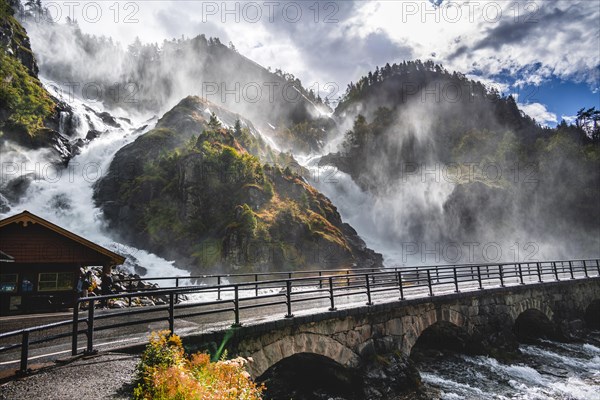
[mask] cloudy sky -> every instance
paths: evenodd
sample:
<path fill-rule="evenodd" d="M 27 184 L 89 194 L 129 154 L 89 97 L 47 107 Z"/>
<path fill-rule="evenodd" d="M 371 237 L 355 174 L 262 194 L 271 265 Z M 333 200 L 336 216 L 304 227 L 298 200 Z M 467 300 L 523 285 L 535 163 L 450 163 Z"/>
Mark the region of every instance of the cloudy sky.
<path fill-rule="evenodd" d="M 85 32 L 112 37 L 126 46 L 138 36 L 144 42 L 161 42 L 165 39 L 196 36 L 201 33 L 218 38 L 224 43 L 232 42 L 241 53 L 267 67 L 280 68 L 299 77 L 305 86 L 324 91 L 327 83 L 343 92 L 348 84 L 378 66 L 410 59 L 433 60 L 451 70 L 457 70 L 494 86 L 502 93 L 515 95 L 522 110 L 544 124 L 553 125 L 563 118 L 568 120 L 582 107 L 600 106 L 600 0 L 568 1 L 486 1 L 411 0 L 401 1 L 235 1 L 163 0 L 121 1 L 106 0 L 94 2 L 44 1 L 54 19 L 59 21 L 71 14 Z"/>

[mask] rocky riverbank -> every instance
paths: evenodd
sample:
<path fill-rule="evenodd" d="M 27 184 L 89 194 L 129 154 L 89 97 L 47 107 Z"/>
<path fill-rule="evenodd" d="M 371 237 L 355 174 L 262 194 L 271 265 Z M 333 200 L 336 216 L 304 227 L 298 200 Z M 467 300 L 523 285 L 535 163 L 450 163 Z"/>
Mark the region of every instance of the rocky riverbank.
<path fill-rule="evenodd" d="M 130 273 L 118 268 L 111 272 L 111 276 L 113 284 L 111 289 L 113 293 L 126 293 L 147 291 L 151 291 L 161 289 L 158 284 L 142 280 L 141 276 L 135 273 Z M 154 295 L 150 296 L 131 297 L 131 304 L 128 298 L 116 299 L 111 300 L 107 303 L 109 308 L 118 308 L 162 305 L 168 304 L 169 299 L 168 295 Z M 101 283 L 102 269 L 99 267 L 91 267 L 85 271 L 92 271 L 92 289 L 87 296 L 101 296 Z M 185 295 L 178 295 L 179 301 L 186 299 Z"/>

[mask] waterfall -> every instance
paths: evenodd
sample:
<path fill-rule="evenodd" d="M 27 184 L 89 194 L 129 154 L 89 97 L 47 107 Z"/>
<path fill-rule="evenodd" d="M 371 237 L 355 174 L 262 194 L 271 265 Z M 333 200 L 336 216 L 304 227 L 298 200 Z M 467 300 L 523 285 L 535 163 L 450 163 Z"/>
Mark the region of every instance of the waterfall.
<path fill-rule="evenodd" d="M 73 118 L 77 121 L 76 132 L 72 137 L 73 141 L 86 137 L 88 130 L 93 129 L 101 133 L 97 138 L 87 143 L 80 149 L 80 153 L 71 159 L 66 167 L 56 162 L 52 157 L 52 153 L 49 149 L 32 150 L 13 144 L 8 144 L 2 154 L 2 175 L 0 179 L 0 207 L 0 218 L 5 218 L 11 215 L 27 210 L 64 228 L 98 244 L 121 253 L 135 257 L 147 271 L 146 275 L 151 277 L 189 275 L 189 272 L 174 267 L 173 262 L 161 258 L 151 253 L 122 244 L 105 229 L 105 222 L 101 210 L 94 205 L 93 196 L 93 185 L 105 175 L 116 152 L 139 137 L 145 130 L 135 129 L 142 124 L 125 119 L 119 119 L 120 128 L 105 124 L 97 115 L 102 111 L 94 108 L 78 99 L 70 99 L 69 104 L 73 111 Z M 26 188 L 17 201 L 11 202 L 10 207 L 5 206 L 7 186 L 16 181 L 21 182 Z M 48 89 L 57 97 L 61 97 L 60 89 L 49 85 Z M 61 113 L 61 126 L 65 118 Z"/>

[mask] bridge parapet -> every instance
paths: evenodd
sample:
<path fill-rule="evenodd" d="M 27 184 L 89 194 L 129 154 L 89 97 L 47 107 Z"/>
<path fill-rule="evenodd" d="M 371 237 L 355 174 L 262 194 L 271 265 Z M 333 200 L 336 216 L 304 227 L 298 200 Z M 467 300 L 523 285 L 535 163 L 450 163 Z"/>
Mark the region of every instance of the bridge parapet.
<path fill-rule="evenodd" d="M 497 343 L 515 339 L 513 329 L 518 316 L 531 308 L 544 314 L 565 338 L 570 334 L 566 329 L 569 321 L 583 320 L 587 309 L 594 300 L 600 300 L 600 278 L 490 289 L 485 291 L 474 291 L 363 306 L 273 321 L 235 328 L 226 346 L 232 353 L 253 358 L 254 362 L 251 366 L 251 375 L 256 378 L 280 361 L 295 354 L 306 353 L 316 354 L 330 358 L 345 367 L 359 369 L 377 354 L 398 352 L 408 359 L 414 346 L 425 330 L 440 322 L 445 322 L 459 328 L 471 337 L 479 350 L 490 351 Z M 187 337 L 184 342 L 203 348 L 212 342 L 214 347 L 223 341 L 226 332 L 215 332 L 210 334 Z"/>
<path fill-rule="evenodd" d="M 85 353 L 95 353 L 95 336 L 113 337 L 122 328 L 146 331 L 166 328 L 181 335 L 180 327 L 195 325 L 200 329 L 210 320 L 222 327 L 248 325 L 241 329 L 231 329 L 237 336 L 249 338 L 258 333 L 282 331 L 284 335 L 296 335 L 298 327 L 310 323 L 314 325 L 301 332 L 332 338 L 364 360 L 368 354 L 389 350 L 398 351 L 406 357 L 425 330 L 442 322 L 458 327 L 484 346 L 493 342 L 494 335 L 508 337 L 517 317 L 529 309 L 539 309 L 539 314 L 549 321 L 565 321 L 586 314 L 600 327 L 600 320 L 594 316 L 594 310 L 600 310 L 600 306 L 582 311 L 589 294 L 578 298 L 570 288 L 588 282 L 600 282 L 600 259 L 583 260 L 454 265 L 401 268 L 387 268 L 380 271 L 312 271 L 312 275 L 294 278 L 290 272 L 285 279 L 259 280 L 256 273 L 252 282 L 167 288 L 132 293 L 128 292 L 78 299 L 76 304 L 85 303 L 88 312 L 80 314 L 79 307 L 74 307 L 72 319 L 0 334 L 0 354 L 6 355 L 19 348 L 21 353 L 20 371 L 27 373 L 30 346 L 70 338 L 72 356 L 79 353 L 79 338 L 86 337 Z M 149 295 L 162 296 L 167 305 L 137 309 L 131 307 L 131 299 Z M 95 312 L 95 305 L 110 299 L 125 300 L 130 306 L 118 311 Z M 560 322 L 558 331 L 567 337 L 572 325 Z M 537 291 L 525 296 L 515 296 L 528 290 Z M 263 347 L 275 341 L 265 339 L 260 343 Z M 185 296 L 193 296 L 192 301 L 179 302 Z M 291 348 L 301 351 L 303 347 L 294 344 Z M 21 343 L 15 343 L 16 336 L 21 338 Z M 235 352 L 244 350 L 233 346 Z"/>

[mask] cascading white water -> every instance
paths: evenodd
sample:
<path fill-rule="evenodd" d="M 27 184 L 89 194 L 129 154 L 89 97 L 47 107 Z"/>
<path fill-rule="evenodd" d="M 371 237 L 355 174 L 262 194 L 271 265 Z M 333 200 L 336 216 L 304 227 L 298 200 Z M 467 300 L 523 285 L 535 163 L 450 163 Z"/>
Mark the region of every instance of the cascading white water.
<path fill-rule="evenodd" d="M 520 345 L 522 356 L 515 363 L 505 363 L 490 357 L 478 356 L 455 356 L 423 362 L 419 365 L 423 381 L 430 391 L 437 391 L 440 399 L 471 399 L 480 398 L 504 400 L 509 399 L 534 400 L 600 400 L 600 350 L 597 346 L 587 343 L 561 343 L 549 341 L 541 341 L 538 345 Z M 588 339 L 597 342 L 599 333 L 592 333 Z"/>
<path fill-rule="evenodd" d="M 452 192 L 455 186 L 452 182 L 422 180 L 420 176 L 408 176 L 405 182 L 400 182 L 394 187 L 390 187 L 384 196 L 375 195 L 360 188 L 350 175 L 332 166 L 319 166 L 318 163 L 323 154 L 294 155 L 301 165 L 310 171 L 311 184 L 330 199 L 337 208 L 343 220 L 353 226 L 369 247 L 383 255 L 385 265 L 389 267 L 423 264 L 423 255 L 413 251 L 415 245 L 408 234 L 414 206 L 429 210 L 428 215 L 432 218 L 422 223 L 434 225 L 441 223 L 438 218 L 442 215 L 442 207 L 445 200 Z M 434 231 L 440 230 L 438 226 Z"/>
<path fill-rule="evenodd" d="M 60 134 L 65 135 L 66 134 L 65 130 L 66 120 L 68 116 L 68 113 L 64 111 L 61 111 L 59 117 L 59 127 L 58 131 Z"/>
<path fill-rule="evenodd" d="M 59 165 L 49 149 L 31 150 L 15 145 L 9 145 L 2 155 L 2 174 L 0 188 L 13 179 L 27 176 L 31 181 L 24 195 L 16 205 L 12 205 L 10 210 L 0 214 L 2 218 L 27 210 L 60 226 L 99 244 L 123 254 L 135 257 L 146 270 L 148 277 L 175 276 L 188 276 L 189 272 L 174 267 L 173 263 L 148 252 L 118 243 L 106 230 L 101 210 L 94 206 L 93 195 L 93 185 L 106 173 L 115 154 L 119 149 L 136 139 L 143 132 L 124 119 L 119 119 L 120 128 L 108 126 L 94 113 L 87 109 L 88 105 L 77 99 L 66 99 L 72 108 L 76 122 L 76 132 L 71 139 L 84 138 L 90 128 L 103 133 L 97 138 L 81 148 L 81 153 L 72 158 L 66 168 Z M 49 84 L 48 88 L 56 97 L 62 97 L 61 89 Z"/>

